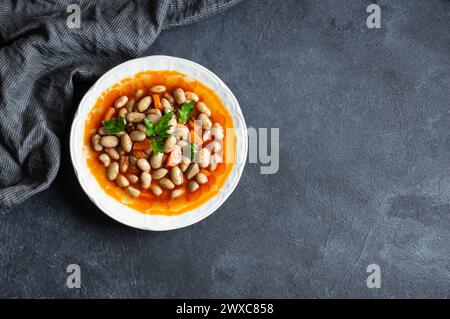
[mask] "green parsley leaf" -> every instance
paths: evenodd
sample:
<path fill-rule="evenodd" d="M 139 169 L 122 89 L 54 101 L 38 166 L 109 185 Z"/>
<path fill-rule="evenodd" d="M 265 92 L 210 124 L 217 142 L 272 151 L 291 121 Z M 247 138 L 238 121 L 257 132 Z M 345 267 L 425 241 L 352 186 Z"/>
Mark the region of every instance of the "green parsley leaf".
<path fill-rule="evenodd" d="M 153 136 L 162 138 L 166 138 L 172 135 L 166 132 L 172 127 L 168 123 L 168 121 L 172 118 L 173 114 L 173 111 L 166 114 L 159 120 L 157 124 L 153 124 L 150 120 L 146 119 L 145 118 L 145 123 L 147 127 L 147 129 L 146 134 L 149 136 Z"/>
<path fill-rule="evenodd" d="M 144 120 L 145 124 L 147 127 L 146 134 L 147 136 L 151 136 L 154 135 L 155 131 L 155 127 L 153 123 L 148 119 L 145 118 Z"/>
<path fill-rule="evenodd" d="M 162 137 L 164 137 L 162 135 L 166 133 L 167 135 L 167 131 L 170 130 L 171 127 L 172 126 L 167 123 L 172 119 L 173 113 L 173 111 L 172 111 L 163 116 L 158 122 L 155 127 L 156 134 Z M 168 137 L 171 135 L 169 134 L 167 137 Z"/>
<path fill-rule="evenodd" d="M 189 103 L 186 103 L 181 106 L 177 111 L 179 116 L 178 121 L 182 123 L 186 123 L 190 118 L 194 109 L 194 101 L 190 101 Z"/>
<path fill-rule="evenodd" d="M 191 156 L 191 161 L 194 161 L 195 159 L 196 154 L 198 150 L 197 145 L 195 144 L 190 144 L 191 155 L 190 158 Z"/>
<path fill-rule="evenodd" d="M 164 140 L 173 134 L 166 132 L 172 128 L 168 123 L 171 119 L 173 115 L 173 111 L 166 114 L 155 124 L 148 119 L 144 119 L 145 126 L 147 126 L 146 135 L 150 137 L 152 148 L 153 153 L 157 154 L 162 152 L 164 144 Z"/>
<path fill-rule="evenodd" d="M 125 121 L 124 117 L 120 116 L 116 119 L 114 119 L 106 121 L 103 122 L 103 126 L 107 131 L 108 133 L 113 134 L 118 133 L 124 131 L 125 127 Z"/>
<path fill-rule="evenodd" d="M 173 113 L 173 111 L 171 111 L 163 116 L 158 122 L 155 126 L 155 134 L 163 138 L 170 136 L 171 135 L 166 132 L 172 127 L 167 123 L 172 119 Z"/>
<path fill-rule="evenodd" d="M 158 138 L 153 138 L 152 140 L 151 138 L 152 152 L 155 154 L 161 153 L 163 149 L 164 144 L 162 140 Z"/>

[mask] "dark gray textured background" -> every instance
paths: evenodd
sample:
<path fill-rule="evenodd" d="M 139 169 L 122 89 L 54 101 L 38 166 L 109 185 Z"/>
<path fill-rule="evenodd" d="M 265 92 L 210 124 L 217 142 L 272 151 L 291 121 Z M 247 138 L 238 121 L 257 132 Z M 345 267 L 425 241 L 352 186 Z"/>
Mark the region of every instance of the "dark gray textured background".
<path fill-rule="evenodd" d="M 68 131 L 63 141 L 66 153 L 57 179 L 51 188 L 12 210 L 0 216 L 0 297 L 118 297 L 122 298 L 213 297 L 449 297 L 450 269 L 449 241 L 450 237 L 450 1 L 378 1 L 382 8 L 382 28 L 370 30 L 366 27 L 366 7 L 372 1 L 252 1 L 241 3 L 225 13 L 186 27 L 163 32 L 147 53 L 173 55 L 199 62 L 220 76 L 238 96 L 248 127 L 280 127 L 280 171 L 274 175 L 259 175 L 259 164 L 248 164 L 236 191 L 216 213 L 194 226 L 164 233 L 143 232 L 120 225 L 101 213 L 83 193 L 74 175 L 68 154 Z M 67 264 L 80 264 L 83 288 L 70 290 L 65 285 Z M 382 289 L 366 288 L 366 266 L 372 263 L 380 264 L 382 274 Z M 89 85 L 84 83 L 79 90 L 80 98 Z"/>

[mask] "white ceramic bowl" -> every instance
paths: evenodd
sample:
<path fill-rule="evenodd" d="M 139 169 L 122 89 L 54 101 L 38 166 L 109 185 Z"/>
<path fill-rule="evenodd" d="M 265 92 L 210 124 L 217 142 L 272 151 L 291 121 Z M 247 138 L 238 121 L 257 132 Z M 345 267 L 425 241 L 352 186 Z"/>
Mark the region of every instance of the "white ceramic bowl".
<path fill-rule="evenodd" d="M 72 123 L 70 139 L 70 152 L 75 171 L 82 188 L 96 206 L 113 219 L 129 226 L 141 229 L 158 231 L 175 229 L 191 225 L 207 217 L 220 207 L 236 187 L 241 176 L 246 162 L 248 145 L 247 140 L 247 130 L 244 118 L 238 102 L 228 87 L 213 73 L 204 67 L 191 61 L 179 58 L 167 56 L 149 56 L 128 61 L 117 66 L 106 73 L 90 88 L 81 101 Z M 193 77 L 212 89 L 220 98 L 232 117 L 236 131 L 236 161 L 224 185 L 217 195 L 198 208 L 180 215 L 170 216 L 143 214 L 123 204 L 106 194 L 88 168 L 83 148 L 83 141 L 85 120 L 101 93 L 124 78 L 128 77 L 140 72 L 150 70 L 175 70 Z"/>

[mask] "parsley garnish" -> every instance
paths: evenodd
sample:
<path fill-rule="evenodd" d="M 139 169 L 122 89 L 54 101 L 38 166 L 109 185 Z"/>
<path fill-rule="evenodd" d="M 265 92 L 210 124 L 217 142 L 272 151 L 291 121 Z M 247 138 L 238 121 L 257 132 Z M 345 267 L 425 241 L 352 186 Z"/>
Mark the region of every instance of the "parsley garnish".
<path fill-rule="evenodd" d="M 194 107 L 194 101 L 190 101 L 189 103 L 186 103 L 181 106 L 177 111 L 178 113 L 178 121 L 182 123 L 186 123 L 190 118 L 192 114 Z"/>
<path fill-rule="evenodd" d="M 196 160 L 195 159 L 195 156 L 197 152 L 198 148 L 197 150 L 197 145 L 195 144 L 190 144 L 191 156 L 190 154 L 191 160 L 192 161 Z"/>
<path fill-rule="evenodd" d="M 147 127 L 146 134 L 147 136 L 151 137 L 152 151 L 156 154 L 161 153 L 164 145 L 163 139 L 169 138 L 172 134 L 167 132 L 172 127 L 168 123 L 171 119 L 173 115 L 173 111 L 164 115 L 157 123 L 158 124 L 153 124 L 150 120 L 146 119 L 144 120 Z"/>
<path fill-rule="evenodd" d="M 167 123 L 171 119 L 173 115 L 173 111 L 164 115 L 157 123 L 158 124 L 153 124 L 150 120 L 146 119 L 145 118 L 145 123 L 147 127 L 147 128 L 146 132 L 147 136 L 153 136 L 155 137 L 166 138 L 172 135 L 166 132 L 172 127 Z"/>
<path fill-rule="evenodd" d="M 124 117 L 120 116 L 116 119 L 114 119 L 106 121 L 103 122 L 103 126 L 107 131 L 108 133 L 113 134 L 118 133 L 124 131 L 125 127 L 125 121 Z"/>
<path fill-rule="evenodd" d="M 162 140 L 163 139 L 157 138 L 153 138 L 151 139 L 152 151 L 156 154 L 161 153 L 163 149 L 164 144 Z"/>

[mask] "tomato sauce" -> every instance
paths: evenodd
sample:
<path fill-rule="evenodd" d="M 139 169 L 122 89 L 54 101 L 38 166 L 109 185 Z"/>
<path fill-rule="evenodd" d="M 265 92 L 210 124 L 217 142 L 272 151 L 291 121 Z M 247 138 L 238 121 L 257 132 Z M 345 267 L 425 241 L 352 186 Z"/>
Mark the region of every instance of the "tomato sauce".
<path fill-rule="evenodd" d="M 232 119 L 229 113 L 217 95 L 209 88 L 200 82 L 176 71 L 145 71 L 137 74 L 133 77 L 125 78 L 102 93 L 91 110 L 85 123 L 84 140 L 84 150 L 88 167 L 105 193 L 133 209 L 144 214 L 177 215 L 194 209 L 200 206 L 216 195 L 224 184 L 234 164 L 235 158 L 235 133 Z M 220 123 L 224 129 L 223 152 L 224 163 L 219 163 L 216 169 L 212 173 L 207 169 L 200 169 L 208 178 L 208 182 L 192 193 L 186 190 L 187 179 L 185 177 L 182 185 L 176 188 L 185 188 L 185 194 L 175 199 L 170 199 L 170 191 L 164 190 L 161 196 L 155 196 L 150 189 L 146 190 L 139 187 L 141 194 L 137 199 L 130 196 L 114 182 L 110 181 L 106 178 L 106 170 L 102 163 L 97 159 L 99 153 L 94 151 L 90 145 L 90 138 L 102 124 L 102 120 L 117 98 L 126 94 L 130 99 L 134 97 L 136 90 L 143 89 L 148 93 L 151 87 L 158 84 L 165 85 L 169 93 L 178 88 L 196 93 L 212 112 L 211 121 Z M 132 172 L 129 168 L 128 173 Z"/>

